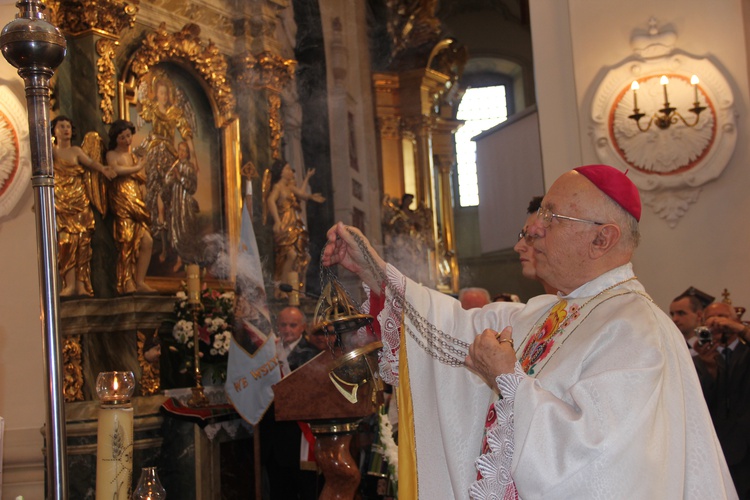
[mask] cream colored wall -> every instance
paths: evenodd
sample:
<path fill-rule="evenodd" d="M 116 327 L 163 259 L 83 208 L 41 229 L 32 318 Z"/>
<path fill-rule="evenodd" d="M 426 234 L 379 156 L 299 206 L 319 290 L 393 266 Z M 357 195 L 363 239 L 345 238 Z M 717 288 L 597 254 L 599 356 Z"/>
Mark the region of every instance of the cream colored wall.
<path fill-rule="evenodd" d="M 536 0 L 530 4 L 545 183 L 548 187 L 559 174 L 577 165 L 598 162 L 589 133 L 590 102 L 593 84 L 607 66 L 615 64 L 631 55 L 630 38 L 633 31 L 647 29 L 649 17 L 655 17 L 661 25 L 671 25 L 678 34 L 676 47 L 692 54 L 709 56 L 727 73 L 735 94 L 738 140 L 734 155 L 721 177 L 703 188 L 698 200 L 673 230 L 648 207 L 644 207 L 641 225 L 642 242 L 633 259 L 636 273 L 659 306 L 666 309 L 671 299 L 691 285 L 717 296 L 725 287 L 730 290 L 734 304 L 750 307 L 750 232 L 748 228 L 750 176 L 750 146 L 747 140 L 749 95 L 746 46 L 739 40 L 746 40 L 741 0 L 710 2 L 699 0 L 636 0 L 629 2 L 614 0 Z"/>
<path fill-rule="evenodd" d="M 42 450 L 43 440 L 40 431 L 45 420 L 44 374 L 37 260 L 36 228 L 32 190 L 30 186 L 27 192 L 11 214 L 0 219 L 0 313 L 0 414 L 6 421 L 4 440 L 2 497 L 13 498 L 21 494 L 27 499 L 42 499 L 44 479 Z M 10 87 L 25 106 L 25 96 L 23 82 L 13 67 L 0 57 L 0 84 Z M 18 10 L 14 5 L 0 5 L 0 23 L 4 26 L 13 19 Z"/>

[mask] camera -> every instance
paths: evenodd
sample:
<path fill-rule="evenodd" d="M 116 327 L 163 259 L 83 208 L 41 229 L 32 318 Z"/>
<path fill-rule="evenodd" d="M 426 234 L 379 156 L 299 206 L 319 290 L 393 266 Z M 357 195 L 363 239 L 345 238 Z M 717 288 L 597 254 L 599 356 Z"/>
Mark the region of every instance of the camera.
<path fill-rule="evenodd" d="M 711 342 L 712 340 L 712 333 L 709 328 L 704 326 L 699 326 L 694 331 L 698 338 L 698 344 L 702 346 Z"/>

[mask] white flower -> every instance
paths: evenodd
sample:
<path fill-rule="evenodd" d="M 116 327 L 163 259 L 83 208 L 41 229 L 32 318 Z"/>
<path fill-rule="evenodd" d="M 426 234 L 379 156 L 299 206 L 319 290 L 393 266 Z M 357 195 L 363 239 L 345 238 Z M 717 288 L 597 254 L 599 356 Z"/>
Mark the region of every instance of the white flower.
<path fill-rule="evenodd" d="M 216 354 L 223 355 L 227 353 L 229 347 L 231 335 L 228 331 L 223 331 L 223 332 L 216 334 L 214 338 L 211 353 Z"/>
<path fill-rule="evenodd" d="M 381 443 L 384 451 L 385 458 L 389 465 L 395 481 L 398 481 L 398 447 L 393 438 L 393 432 L 391 424 L 387 414 L 379 413 L 379 430 Z"/>
<path fill-rule="evenodd" d="M 174 325 L 172 333 L 173 337 L 180 343 L 185 344 L 193 337 L 193 324 L 185 320 L 180 320 Z"/>

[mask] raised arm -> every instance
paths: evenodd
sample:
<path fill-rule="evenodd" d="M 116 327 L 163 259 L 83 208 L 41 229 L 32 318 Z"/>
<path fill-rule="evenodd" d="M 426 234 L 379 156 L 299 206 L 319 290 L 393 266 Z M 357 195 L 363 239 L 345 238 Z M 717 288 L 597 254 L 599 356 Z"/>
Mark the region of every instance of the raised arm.
<path fill-rule="evenodd" d="M 329 266 L 337 264 L 358 275 L 363 282 L 368 285 L 373 293 L 378 293 L 385 278 L 386 262 L 375 252 L 370 243 L 358 229 L 351 226 L 345 226 L 341 221 L 327 231 L 327 243 L 323 253 L 322 261 L 324 266 Z"/>
<path fill-rule="evenodd" d="M 296 184 L 292 184 L 290 188 L 299 199 L 310 200 L 315 202 L 320 203 L 324 202 L 326 198 L 319 193 L 307 194 L 307 187 L 309 183 L 309 180 L 315 172 L 315 169 L 309 169 L 306 174 L 301 186 L 297 186 Z"/>

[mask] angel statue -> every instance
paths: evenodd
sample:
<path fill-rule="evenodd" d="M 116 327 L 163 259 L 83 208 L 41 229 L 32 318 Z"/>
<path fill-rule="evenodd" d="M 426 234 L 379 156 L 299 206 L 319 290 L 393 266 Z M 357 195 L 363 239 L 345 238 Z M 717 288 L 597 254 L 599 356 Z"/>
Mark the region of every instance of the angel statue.
<path fill-rule="evenodd" d="M 169 224 L 172 196 L 169 185 L 166 181 L 166 174 L 179 158 L 175 142 L 175 131 L 179 133 L 186 145 L 195 170 L 199 170 L 193 140 L 193 132 L 196 127 L 193 110 L 181 89 L 177 88 L 166 73 L 160 69 L 151 72 L 139 82 L 137 89 L 138 113 L 141 120 L 151 123 L 151 130 L 148 136 L 138 148 L 145 150 L 146 166 L 146 197 L 145 202 L 151 217 L 151 233 L 159 236 L 161 243 L 160 261 L 164 262 L 167 257 L 167 252 L 170 247 Z"/>
<path fill-rule="evenodd" d="M 295 271 L 304 288 L 306 270 L 310 261 L 309 248 L 309 235 L 301 214 L 302 210 L 299 200 L 309 200 L 319 203 L 325 202 L 325 198 L 319 193 L 306 193 L 309 180 L 316 171 L 313 169 L 308 170 L 301 186 L 297 186 L 294 171 L 285 160 L 276 160 L 271 167 L 265 171 L 263 182 L 264 211 L 263 216 L 263 224 L 267 219 L 267 213 L 271 214 L 273 221 L 273 232 L 275 261 L 274 272 L 274 282 L 286 282 L 290 272 Z M 282 298 L 286 295 L 277 289 L 275 298 Z"/>
<path fill-rule="evenodd" d="M 87 146 L 93 141 L 84 141 L 84 145 L 91 154 L 87 154 L 82 147 L 72 145 L 74 130 L 72 120 L 61 115 L 51 121 L 51 133 L 53 140 L 53 163 L 55 182 L 54 189 L 58 244 L 58 266 L 62 281 L 61 297 L 94 295 L 91 283 L 91 240 L 95 223 L 92 207 L 92 200 L 96 203 L 96 207 L 103 215 L 106 211 L 106 199 L 102 194 L 102 175 L 108 179 L 115 177 L 115 172 L 101 163 L 101 149 Z M 88 139 L 98 137 L 95 132 L 88 135 Z"/>
<path fill-rule="evenodd" d="M 132 140 L 136 128 L 131 122 L 124 120 L 116 120 L 109 129 L 109 142 L 106 155 L 107 164 L 114 170 L 117 176 L 112 182 L 109 192 L 109 203 L 115 217 L 114 236 L 118 253 L 116 273 L 117 277 L 117 290 L 121 295 L 137 292 L 154 292 L 153 288 L 144 283 L 151 256 L 153 240 L 148 228 L 150 217 L 143 200 L 142 191 L 146 179 L 144 174 L 145 158 L 135 156 L 131 150 Z"/>

